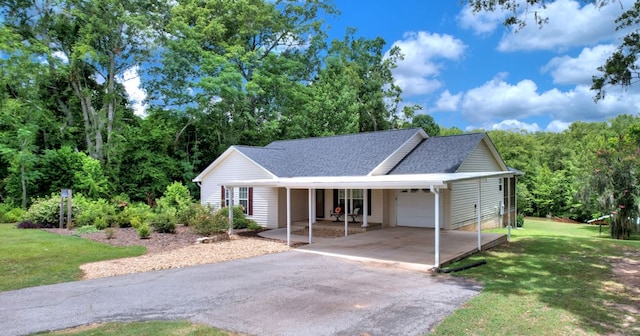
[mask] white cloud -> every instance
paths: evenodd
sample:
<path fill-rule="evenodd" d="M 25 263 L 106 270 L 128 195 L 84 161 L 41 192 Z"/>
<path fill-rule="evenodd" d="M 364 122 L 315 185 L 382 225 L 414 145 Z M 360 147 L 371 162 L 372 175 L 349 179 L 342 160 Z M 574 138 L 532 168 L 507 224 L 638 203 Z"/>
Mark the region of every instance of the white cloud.
<path fill-rule="evenodd" d="M 575 58 L 568 56 L 556 57 L 552 59 L 546 65 L 542 67 L 542 72 L 550 72 L 554 83 L 559 84 L 586 85 L 591 85 L 592 81 L 592 77 L 601 73 L 596 69 L 605 63 L 606 59 L 615 51 L 616 47 L 613 45 L 599 45 L 592 48 L 584 48 L 580 54 Z"/>
<path fill-rule="evenodd" d="M 634 114 L 640 109 L 640 94 L 639 90 L 612 88 L 603 99 L 596 104 L 593 100 L 595 92 L 588 87 L 581 85 L 567 91 L 561 91 L 556 88 L 541 92 L 532 80 L 526 79 L 514 84 L 506 82 L 504 75 L 500 75 L 481 86 L 468 91 L 462 96 L 461 110 L 463 117 L 472 123 L 485 125 L 496 120 L 525 120 L 529 118 L 542 116 L 549 117 L 553 120 L 559 120 L 565 122 L 572 122 L 578 120 L 589 121 L 604 120 L 623 113 Z M 556 128 L 562 124 L 554 123 L 551 127 Z"/>
<path fill-rule="evenodd" d="M 59 59 L 60 60 L 64 63 L 68 63 L 68 59 L 69 60 L 66 54 L 61 51 L 56 51 L 52 53 L 52 56 Z"/>
<path fill-rule="evenodd" d="M 508 14 L 509 13 L 498 10 L 494 11 L 485 11 L 474 13 L 472 8 L 466 4 L 457 17 L 458 24 L 465 29 L 471 29 L 476 35 L 483 35 L 491 33 L 500 25 L 503 23 Z"/>
<path fill-rule="evenodd" d="M 558 120 L 554 120 L 548 124 L 545 130 L 545 131 L 558 133 L 568 129 L 571 124 L 570 122 L 565 122 Z"/>
<path fill-rule="evenodd" d="M 498 123 L 494 123 L 491 127 L 492 130 L 501 130 L 516 131 L 520 131 L 535 132 L 540 131 L 540 128 L 536 122 L 531 124 L 523 122 L 513 119 L 507 119 L 509 120 L 504 120 Z"/>
<path fill-rule="evenodd" d="M 440 96 L 435 105 L 435 106 L 429 109 L 431 111 L 443 112 L 456 111 L 459 109 L 461 100 L 464 94 L 460 93 L 453 95 L 446 89 Z"/>
<path fill-rule="evenodd" d="M 571 47 L 582 46 L 588 46 L 605 41 L 612 41 L 623 33 L 615 31 L 616 25 L 615 20 L 622 12 L 621 4 L 626 9 L 632 8 L 634 0 L 626 0 L 614 1 L 607 5 L 600 7 L 592 1 L 581 7 L 581 2 L 574 0 L 557 0 L 546 4 L 546 8 L 535 6 L 530 7 L 527 12 L 520 14 L 527 20 L 527 25 L 519 31 L 512 31 L 505 35 L 499 44 L 498 50 L 505 51 L 530 50 L 565 50 Z M 549 22 L 540 28 L 534 21 L 536 15 L 547 18 Z"/>
<path fill-rule="evenodd" d="M 145 115 L 146 104 L 143 104 L 144 99 L 146 98 L 146 94 L 140 87 L 140 78 L 138 72 L 138 67 L 134 65 L 134 67 L 127 69 L 119 79 L 124 86 L 127 93 L 129 97 L 129 100 L 136 115 L 141 116 Z"/>
<path fill-rule="evenodd" d="M 442 82 L 437 79 L 444 64 L 437 62 L 443 60 L 457 60 L 461 58 L 467 46 L 461 40 L 457 39 L 450 35 L 424 32 L 423 30 L 418 32 L 409 32 L 404 34 L 403 39 L 393 43 L 393 47 L 399 47 L 405 58 L 397 63 L 397 67 L 392 71 L 397 84 L 403 90 L 404 96 L 411 96 L 430 93 L 442 86 Z"/>

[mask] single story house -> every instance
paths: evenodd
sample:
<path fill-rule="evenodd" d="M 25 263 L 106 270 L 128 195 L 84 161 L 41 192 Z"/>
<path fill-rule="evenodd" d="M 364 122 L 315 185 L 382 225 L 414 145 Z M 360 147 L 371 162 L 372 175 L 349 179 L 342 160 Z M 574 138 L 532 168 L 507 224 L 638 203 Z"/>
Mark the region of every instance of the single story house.
<path fill-rule="evenodd" d="M 302 139 L 275 141 L 263 147 L 245 146 L 231 146 L 193 180 L 201 186 L 201 203 L 221 207 L 241 204 L 248 217 L 264 227 L 271 228 L 288 227 L 290 231 L 291 222 L 308 221 L 310 225 L 319 220 L 337 220 L 360 219 L 365 227 L 372 223 L 378 223 L 384 226 L 406 226 L 453 230 L 469 230 L 510 225 L 515 222 L 517 172 L 507 167 L 486 133 L 481 133 L 436 137 L 429 137 L 421 128 L 415 128 Z"/>

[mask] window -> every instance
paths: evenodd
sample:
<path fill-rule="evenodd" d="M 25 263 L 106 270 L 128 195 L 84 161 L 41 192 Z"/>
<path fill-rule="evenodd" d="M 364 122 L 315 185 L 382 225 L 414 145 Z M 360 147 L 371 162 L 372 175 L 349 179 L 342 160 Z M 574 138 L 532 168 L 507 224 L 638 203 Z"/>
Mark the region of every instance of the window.
<path fill-rule="evenodd" d="M 345 207 L 345 190 L 341 188 L 338 192 L 338 200 L 340 205 L 342 205 L 346 210 L 348 214 L 354 211 L 354 209 L 359 208 L 360 213 L 364 212 L 363 211 L 363 202 L 364 198 L 362 189 L 355 189 L 349 190 L 349 202 Z"/>
<path fill-rule="evenodd" d="M 349 204 L 345 205 L 345 189 L 333 189 L 333 208 L 339 206 L 347 211 L 351 212 L 354 208 L 360 208 L 360 213 L 363 214 L 364 210 L 363 201 L 364 193 L 362 189 L 353 190 L 349 190 Z M 367 215 L 371 215 L 372 208 L 371 203 L 372 200 L 371 189 L 367 189 Z"/>
<path fill-rule="evenodd" d="M 244 214 L 248 214 L 249 204 L 249 194 L 248 189 L 250 189 L 246 187 L 243 187 L 239 188 L 239 205 L 240 205 L 242 209 Z"/>
<path fill-rule="evenodd" d="M 242 206 L 244 213 L 248 215 L 253 215 L 253 187 L 242 187 L 235 190 L 234 195 L 234 205 L 238 205 Z M 230 195 L 229 190 L 221 186 L 221 206 L 225 207 L 229 206 L 230 200 Z"/>

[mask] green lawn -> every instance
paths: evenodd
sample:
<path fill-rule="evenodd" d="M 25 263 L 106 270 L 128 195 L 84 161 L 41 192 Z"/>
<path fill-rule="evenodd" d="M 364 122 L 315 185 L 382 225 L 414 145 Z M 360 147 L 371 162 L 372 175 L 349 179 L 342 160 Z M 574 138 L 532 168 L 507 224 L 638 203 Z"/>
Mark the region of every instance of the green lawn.
<path fill-rule="evenodd" d="M 91 241 L 74 236 L 63 236 L 49 233 L 41 230 L 27 229 L 17 229 L 11 224 L 0 224 L 0 291 L 4 291 L 49 284 L 78 280 L 83 276 L 79 265 L 89 262 L 140 255 L 146 253 L 146 248 L 141 246 L 131 247 L 116 247 Z"/>
<path fill-rule="evenodd" d="M 126 336 L 149 336 L 164 335 L 187 336 L 224 336 L 239 335 L 241 334 L 232 333 L 202 325 L 194 324 L 190 322 L 182 321 L 173 322 L 157 321 L 152 321 L 148 322 L 140 322 L 124 323 L 116 322 L 103 324 L 95 326 L 82 327 L 69 330 L 38 334 L 36 335 L 48 335 L 85 336 L 107 336 L 111 335 Z"/>
<path fill-rule="evenodd" d="M 435 330 L 435 335 L 455 335 L 464 334 L 487 335 L 531 335 L 640 334 L 640 319 L 631 312 L 639 306 L 634 294 L 627 289 L 612 281 L 611 257 L 621 257 L 624 251 L 640 251 L 640 240 L 620 241 L 609 239 L 605 231 L 600 238 L 597 226 L 555 223 L 542 220 L 527 219 L 523 229 L 512 230 L 512 241 L 489 251 L 478 254 L 451 266 L 458 266 L 485 259 L 488 264 L 459 272 L 454 275 L 480 280 L 484 285 L 484 291 L 446 319 Z"/>

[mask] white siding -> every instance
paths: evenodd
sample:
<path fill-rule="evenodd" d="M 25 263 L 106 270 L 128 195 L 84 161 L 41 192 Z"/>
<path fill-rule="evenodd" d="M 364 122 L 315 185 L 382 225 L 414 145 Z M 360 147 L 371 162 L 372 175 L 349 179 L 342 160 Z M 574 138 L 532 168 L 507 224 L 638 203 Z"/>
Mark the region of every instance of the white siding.
<path fill-rule="evenodd" d="M 454 229 L 477 222 L 477 213 L 476 206 L 478 199 L 478 181 L 465 181 L 453 183 L 451 187 L 451 225 L 450 229 Z M 503 198 L 502 191 L 499 191 L 499 185 L 498 178 L 491 178 L 481 183 L 482 194 L 481 195 L 481 206 L 482 204 L 481 215 L 483 220 L 498 216 L 497 208 Z"/>
<path fill-rule="evenodd" d="M 451 218 L 450 225 L 450 229 L 454 229 L 477 222 L 477 216 L 476 207 L 478 196 L 478 181 L 465 181 L 461 182 L 452 183 L 450 193 L 451 201 L 450 214 Z M 496 160 L 484 139 L 478 145 L 466 159 L 460 167 L 457 172 L 479 172 L 502 171 L 501 164 Z M 482 205 L 481 216 L 483 221 L 498 216 L 498 208 L 504 196 L 503 191 L 499 189 L 499 178 L 490 178 L 483 180 L 481 187 L 482 191 L 481 200 Z"/>
<path fill-rule="evenodd" d="M 216 166 L 210 173 L 203 177 L 201 184 L 201 203 L 214 205 L 217 209 L 221 207 L 221 181 L 248 179 L 258 179 L 271 178 L 273 177 L 238 152 L 234 152 Z M 277 191 L 273 188 L 262 187 L 253 189 L 253 216 L 247 216 L 263 226 L 272 227 L 277 226 Z M 239 203 L 239 197 L 238 189 L 234 187 L 234 205 Z"/>
<path fill-rule="evenodd" d="M 483 139 L 478 145 L 472 152 L 465 160 L 461 165 L 456 172 L 478 172 L 501 171 L 502 169 L 500 165 L 492 153 L 485 141 Z"/>
<path fill-rule="evenodd" d="M 371 175 L 385 175 L 392 169 L 407 155 L 418 145 L 424 140 L 424 139 L 420 132 L 418 132 L 407 141 L 371 172 Z"/>

